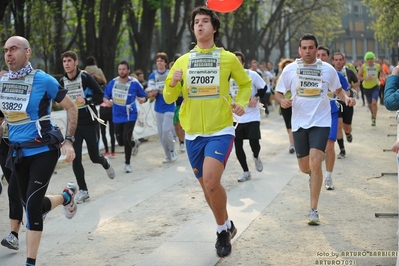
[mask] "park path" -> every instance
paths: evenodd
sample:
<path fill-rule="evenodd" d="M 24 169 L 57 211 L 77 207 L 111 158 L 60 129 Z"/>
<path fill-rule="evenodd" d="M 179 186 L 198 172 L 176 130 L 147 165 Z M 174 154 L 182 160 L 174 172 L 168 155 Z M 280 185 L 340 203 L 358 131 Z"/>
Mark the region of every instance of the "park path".
<path fill-rule="evenodd" d="M 55 209 L 47 216 L 36 265 L 152 265 L 188 265 L 192 266 L 227 265 L 323 265 L 318 263 L 332 259 L 337 254 L 337 260 L 358 265 L 396 265 L 396 256 L 376 256 L 380 252 L 398 251 L 397 231 L 398 227 L 397 218 L 375 218 L 375 212 L 398 212 L 397 174 L 396 154 L 387 151 L 396 139 L 396 129 L 395 112 L 388 112 L 384 106 L 379 106 L 377 127 L 371 127 L 370 114 L 365 107 L 357 106 L 353 126 L 354 143 L 346 143 L 347 159 L 337 160 L 333 175 L 336 191 L 322 190 L 319 207 L 321 225 L 315 228 L 306 224 L 309 202 L 308 177 L 299 171 L 294 155 L 288 153 L 288 140 L 283 120 L 276 110 L 261 120 L 262 139 L 261 157 L 264 163 L 264 172 L 256 172 L 248 143 L 245 147 L 253 180 L 241 184 L 236 181 L 242 170 L 232 152 L 222 181 L 227 191 L 229 214 L 239 231 L 233 242 L 233 252 L 230 257 L 221 260 L 215 256 L 214 244 L 216 237 L 213 217 L 205 201 L 201 190 L 191 171 L 186 154 L 182 152 L 175 164 L 162 164 L 163 150 L 155 137 L 142 144 L 138 155 L 132 158 L 132 173 L 125 174 L 122 147 L 117 148 L 117 159 L 110 160 L 118 176 L 113 180 L 108 179 L 101 166 L 92 164 L 86 157 L 84 164 L 91 202 L 78 205 L 78 212 L 72 220 L 65 219 L 62 208 Z M 20 251 L 13 251 L 0 246 L 0 265 L 24 265 L 26 254 L 24 227 L 20 234 Z M 49 194 L 61 192 L 67 182 L 75 180 L 70 164 L 60 163 L 48 189 Z M 0 195 L 0 237 L 9 234 L 8 205 L 6 193 Z"/>

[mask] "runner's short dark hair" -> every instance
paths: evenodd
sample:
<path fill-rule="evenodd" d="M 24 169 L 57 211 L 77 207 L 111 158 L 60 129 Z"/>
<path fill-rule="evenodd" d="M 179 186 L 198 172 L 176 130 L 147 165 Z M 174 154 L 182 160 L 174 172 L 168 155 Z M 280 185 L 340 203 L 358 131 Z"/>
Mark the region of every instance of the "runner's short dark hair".
<path fill-rule="evenodd" d="M 327 55 L 330 56 L 330 52 L 329 48 L 323 45 L 319 45 L 317 48 L 317 50 L 322 50 L 326 51 Z"/>
<path fill-rule="evenodd" d="M 167 65 L 168 61 L 168 57 L 166 53 L 164 52 L 158 52 L 156 55 L 155 59 L 156 61 L 159 57 L 160 58 L 164 60 Z"/>
<path fill-rule="evenodd" d="M 239 51 L 235 51 L 234 53 L 236 56 L 240 56 L 242 60 L 243 63 L 245 63 L 245 57 L 243 53 Z"/>
<path fill-rule="evenodd" d="M 69 50 L 70 51 L 67 51 L 63 53 L 62 52 L 61 59 L 62 59 L 66 57 L 71 57 L 74 61 L 78 60 L 78 58 L 77 54 L 73 51 Z"/>
<path fill-rule="evenodd" d="M 301 37 L 299 41 L 299 47 L 301 47 L 301 44 L 302 40 L 313 40 L 315 43 L 316 48 L 318 47 L 318 43 L 317 39 L 313 34 L 307 33 Z"/>
<path fill-rule="evenodd" d="M 194 22 L 196 15 L 200 14 L 202 15 L 206 15 L 210 16 L 211 20 L 211 23 L 215 31 L 214 36 L 214 41 L 215 43 L 218 39 L 220 34 L 219 30 L 220 28 L 220 20 L 216 13 L 212 10 L 210 9 L 206 6 L 199 6 L 193 10 L 190 17 L 191 17 L 190 22 L 190 28 L 193 33 L 194 31 Z"/>
<path fill-rule="evenodd" d="M 94 56 L 88 56 L 86 59 L 85 64 L 86 62 L 86 66 L 88 66 L 97 65 L 96 60 Z"/>
<path fill-rule="evenodd" d="M 332 57 L 333 60 L 334 58 L 334 57 L 338 55 L 342 56 L 342 60 L 345 60 L 345 54 L 344 54 L 340 52 L 335 52 Z"/>
<path fill-rule="evenodd" d="M 126 65 L 128 70 L 130 70 L 130 66 L 128 62 L 125 60 L 123 60 L 119 62 L 119 65 Z"/>

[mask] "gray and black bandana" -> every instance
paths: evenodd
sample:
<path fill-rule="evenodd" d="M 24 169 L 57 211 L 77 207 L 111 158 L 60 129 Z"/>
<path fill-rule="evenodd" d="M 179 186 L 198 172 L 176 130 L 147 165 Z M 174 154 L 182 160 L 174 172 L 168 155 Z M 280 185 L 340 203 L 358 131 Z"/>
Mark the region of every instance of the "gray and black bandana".
<path fill-rule="evenodd" d="M 26 66 L 15 72 L 11 71 L 9 71 L 9 79 L 19 79 L 23 78 L 27 75 L 32 71 L 33 71 L 33 67 L 32 67 L 30 62 L 28 62 L 28 64 Z"/>

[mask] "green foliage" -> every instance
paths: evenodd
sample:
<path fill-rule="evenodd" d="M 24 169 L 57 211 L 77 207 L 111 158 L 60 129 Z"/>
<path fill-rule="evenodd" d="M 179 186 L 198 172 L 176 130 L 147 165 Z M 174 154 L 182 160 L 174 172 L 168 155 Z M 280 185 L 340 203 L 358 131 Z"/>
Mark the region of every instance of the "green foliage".
<path fill-rule="evenodd" d="M 64 36 L 67 37 L 71 37 L 75 34 L 78 23 L 77 10 L 81 10 L 81 1 L 67 1 L 64 3 L 63 10 L 64 14 L 62 15 L 62 19 L 63 19 L 65 23 L 65 27 Z"/>
<path fill-rule="evenodd" d="M 368 7 L 370 11 L 370 15 L 375 18 L 375 21 L 371 24 L 370 28 L 375 32 L 375 36 L 378 41 L 386 43 L 392 47 L 397 45 L 397 43 L 399 40 L 399 34 L 398 30 L 399 24 L 399 0 L 363 0 L 363 3 Z"/>
<path fill-rule="evenodd" d="M 144 0 L 142 1 L 146 1 L 150 4 L 149 5 L 150 8 L 155 10 L 160 8 L 161 6 L 161 2 L 162 0 Z M 163 0 L 164 3 L 164 6 L 171 5 L 173 1 L 171 0 Z"/>
<path fill-rule="evenodd" d="M 331 42 L 338 37 L 338 33 L 343 30 L 341 23 L 341 17 L 345 14 L 346 10 L 343 1 L 339 0 L 335 0 L 331 1 L 325 1 L 326 6 L 315 12 L 312 12 L 311 21 L 313 28 L 314 33 L 320 43 L 329 46 Z"/>
<path fill-rule="evenodd" d="M 286 43 L 294 37 L 298 38 L 306 32 L 313 33 L 319 40 L 325 44 L 329 44 L 337 37 L 337 33 L 340 27 L 342 16 L 345 14 L 346 0 L 326 0 L 322 1 L 316 0 L 258 0 L 256 1 L 244 1 L 242 5 L 237 11 L 226 14 L 221 14 L 222 27 L 221 32 L 223 36 L 227 39 L 226 44 L 229 49 L 237 49 L 243 51 L 248 51 L 248 56 L 260 60 L 267 60 L 273 49 L 278 48 L 282 52 L 286 47 Z M 259 48 L 263 48 L 265 56 L 265 58 L 259 58 L 257 53 Z M 248 43 L 243 43 L 243 40 Z"/>
<path fill-rule="evenodd" d="M 51 2 L 46 4 L 42 1 L 30 1 L 29 4 L 30 11 L 29 16 L 33 19 L 31 25 L 30 23 L 32 33 L 34 33 L 34 38 L 31 38 L 30 43 L 33 48 L 35 54 L 40 57 L 44 60 L 45 67 L 44 71 L 48 72 L 48 63 L 53 50 L 55 45 L 53 35 L 54 30 L 53 25 L 53 17 L 56 17 L 60 15 L 59 12 Z"/>
<path fill-rule="evenodd" d="M 123 22 L 121 29 L 122 29 L 119 35 L 118 34 L 118 39 L 119 41 L 117 45 L 117 49 L 118 53 L 116 53 L 115 64 L 115 65 L 119 64 L 120 61 L 124 60 L 128 61 L 131 66 L 135 65 L 134 64 L 134 59 L 132 56 L 131 50 L 129 48 L 127 44 L 129 43 L 129 34 L 130 26 L 126 24 L 125 19 L 125 17 L 128 15 L 126 14 L 125 13 Z"/>
<path fill-rule="evenodd" d="M 146 71 L 150 68 L 153 54 L 165 45 L 168 55 L 184 52 L 179 49 L 191 41 L 187 27 L 189 13 L 195 5 L 204 4 L 205 0 L 199 1 L 177 0 L 25 0 L 25 20 L 27 35 L 34 49 L 34 55 L 43 59 L 46 71 L 54 69 L 54 66 L 60 66 L 58 73 L 62 71 L 59 54 L 66 50 L 75 50 L 82 59 L 89 55 L 95 55 L 100 66 L 108 78 L 113 77 L 118 61 L 125 59 Z M 245 51 L 247 58 L 266 60 L 276 48 L 282 54 L 286 51 L 288 40 L 295 40 L 308 31 L 318 37 L 320 43 L 328 45 L 336 38 L 340 29 L 341 19 L 345 13 L 348 1 L 342 0 L 245 0 L 239 9 L 227 14 L 219 14 L 222 23 L 220 44 L 228 49 Z M 377 31 L 376 36 L 379 40 L 388 41 L 393 44 L 399 40 L 397 30 L 399 23 L 399 0 L 362 0 L 371 7 L 376 19 L 372 26 Z M 8 5 L 0 25 L 0 36 L 3 41 L 15 32 L 14 27 L 15 20 Z M 163 3 L 165 24 L 161 24 L 161 7 Z M 55 8 L 55 2 L 63 6 Z M 166 29 L 161 33 L 162 25 Z"/>

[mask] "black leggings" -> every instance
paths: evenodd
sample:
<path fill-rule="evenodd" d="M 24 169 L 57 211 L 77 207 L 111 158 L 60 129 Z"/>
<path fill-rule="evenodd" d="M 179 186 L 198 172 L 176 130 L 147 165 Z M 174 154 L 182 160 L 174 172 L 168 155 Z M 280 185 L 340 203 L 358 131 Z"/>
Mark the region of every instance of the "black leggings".
<path fill-rule="evenodd" d="M 128 121 L 130 122 L 120 123 L 114 123 L 116 139 L 118 143 L 119 146 L 124 146 L 125 158 L 125 164 L 130 164 L 132 149 L 135 145 L 135 142 L 132 142 L 131 140 L 134 128 L 136 121 Z"/>
<path fill-rule="evenodd" d="M 384 85 L 380 85 L 379 96 L 380 100 L 380 104 L 383 105 L 384 103 L 384 97 L 385 83 Z"/>
<path fill-rule="evenodd" d="M 104 169 L 109 169 L 109 164 L 105 157 L 99 154 L 99 123 L 94 125 L 80 125 L 76 128 L 75 137 L 75 141 L 73 145 L 75 152 L 76 156 L 73 162 L 73 170 L 80 190 L 88 190 L 87 185 L 85 179 L 85 173 L 84 168 L 82 162 L 82 150 L 83 140 L 85 140 L 89 156 L 91 161 L 96 164 L 101 164 Z"/>
<path fill-rule="evenodd" d="M 8 188 L 9 212 L 9 218 L 15 220 L 22 221 L 23 217 L 23 208 L 21 199 L 19 191 L 17 179 L 14 173 L 8 168 L 5 165 L 9 147 L 8 141 L 6 139 L 2 139 L 0 145 L 0 160 L 1 168 L 6 179 L 8 183 Z"/>
<path fill-rule="evenodd" d="M 51 210 L 51 204 L 49 204 L 49 199 L 45 197 L 46 192 L 52 175 L 60 155 L 60 150 L 56 149 L 34 155 L 33 156 L 23 157 L 20 163 L 15 164 L 15 171 L 18 183 L 22 201 L 25 207 L 26 215 L 26 227 L 28 230 L 39 231 L 43 231 L 43 219 L 42 215 L 45 214 Z"/>
<path fill-rule="evenodd" d="M 235 138 L 234 142 L 235 144 L 235 148 L 236 156 L 244 172 L 249 171 L 249 170 L 246 159 L 246 155 L 243 148 L 243 139 L 239 139 Z M 251 149 L 253 153 L 253 157 L 258 158 L 260 150 L 260 148 L 259 139 L 249 139 L 249 142 Z"/>
<path fill-rule="evenodd" d="M 279 107 L 281 108 L 281 113 L 283 117 L 285 123 L 286 129 L 291 129 L 292 127 L 291 123 L 292 113 L 292 107 L 286 108 Z"/>
<path fill-rule="evenodd" d="M 260 101 L 263 105 L 263 106 L 265 109 L 265 114 L 269 114 L 268 106 L 270 106 L 270 95 L 271 97 L 270 93 L 265 93 L 263 97 L 260 100 Z"/>
<path fill-rule="evenodd" d="M 359 86 L 361 93 L 361 97 L 363 105 L 365 105 L 365 97 L 364 88 L 362 84 L 362 83 L 361 81 Z"/>
<path fill-rule="evenodd" d="M 114 126 L 112 118 L 112 107 L 106 107 L 100 106 L 100 118 L 105 121 L 104 122 L 106 125 L 108 122 L 108 126 L 111 144 L 111 152 L 114 153 L 115 151 L 115 143 Z M 106 126 L 102 124 L 100 124 L 101 130 L 101 137 L 104 145 L 105 151 L 105 152 L 109 152 L 108 145 L 108 143 L 106 135 Z"/>

